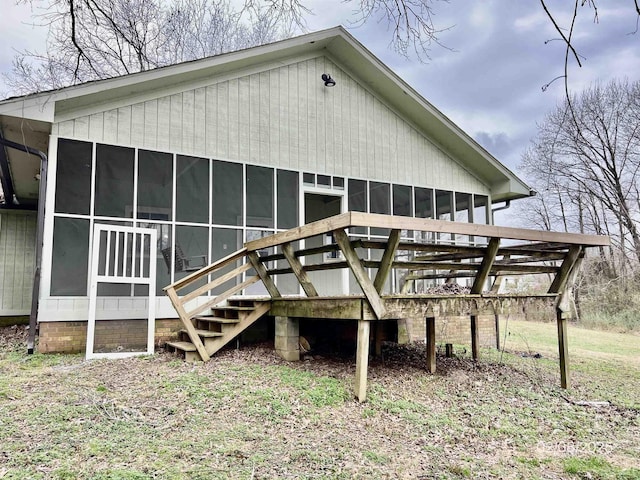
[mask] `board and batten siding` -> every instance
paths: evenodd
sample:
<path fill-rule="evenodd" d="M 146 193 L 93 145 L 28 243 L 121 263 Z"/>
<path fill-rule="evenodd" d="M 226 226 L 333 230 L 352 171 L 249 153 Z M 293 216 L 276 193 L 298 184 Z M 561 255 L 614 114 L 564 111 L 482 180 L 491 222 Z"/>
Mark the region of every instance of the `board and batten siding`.
<path fill-rule="evenodd" d="M 419 131 L 327 57 L 322 56 L 271 68 L 260 72 L 223 79 L 212 78 L 210 83 L 167 95 L 159 92 L 157 97 L 113 108 L 55 123 L 52 133 L 59 136 L 228 160 L 273 166 L 282 168 L 485 194 L 489 193 L 487 186 L 444 152 Z M 325 87 L 320 77 L 322 73 L 330 73 L 338 84 L 332 88 Z"/>
<path fill-rule="evenodd" d="M 35 263 L 36 228 L 37 218 L 35 212 L 10 212 L 2 211 L 0 215 L 0 316 L 16 316 L 29 315 L 31 308 L 31 301 Z"/>

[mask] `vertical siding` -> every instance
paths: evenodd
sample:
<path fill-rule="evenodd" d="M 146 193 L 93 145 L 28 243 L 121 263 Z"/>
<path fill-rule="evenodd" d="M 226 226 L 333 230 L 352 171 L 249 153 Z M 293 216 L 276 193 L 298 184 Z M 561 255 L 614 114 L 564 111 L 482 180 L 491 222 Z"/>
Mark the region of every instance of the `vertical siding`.
<path fill-rule="evenodd" d="M 151 149 L 157 148 L 157 140 L 159 136 L 158 105 L 158 101 L 155 100 L 144 102 L 144 115 L 145 119 L 144 128 L 144 146 Z"/>
<path fill-rule="evenodd" d="M 146 101 L 59 123 L 53 126 L 59 135 L 209 157 L 271 165 L 284 168 L 477 192 L 487 192 L 485 186 L 369 91 L 363 88 L 348 74 L 326 57 L 318 57 L 287 65 L 279 65 L 265 71 L 227 80 Z M 330 73 L 338 84 L 332 88 L 324 87 L 321 77 L 322 73 Z"/>
<path fill-rule="evenodd" d="M 27 315 L 30 311 L 33 276 L 35 264 L 36 215 L 31 213 L 1 213 L 0 218 L 0 315 Z"/>

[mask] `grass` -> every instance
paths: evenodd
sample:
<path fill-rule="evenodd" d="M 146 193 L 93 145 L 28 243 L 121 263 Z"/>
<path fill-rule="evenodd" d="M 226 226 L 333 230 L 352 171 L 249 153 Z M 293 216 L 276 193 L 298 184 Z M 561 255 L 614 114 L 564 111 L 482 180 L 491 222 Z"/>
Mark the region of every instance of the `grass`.
<path fill-rule="evenodd" d="M 431 478 L 460 479 L 640 479 L 640 350 L 638 337 L 569 328 L 572 389 L 559 390 L 555 325 L 509 321 L 505 352 L 486 349 L 478 364 L 459 352 L 456 358 L 439 358 L 436 376 L 425 373 L 423 346 L 385 346 L 383 358 L 370 362 L 368 402 L 361 404 L 352 399 L 354 359 L 321 358 L 292 364 L 278 359 L 270 348 L 255 347 L 221 352 L 209 364 L 185 364 L 166 354 L 127 360 L 86 362 L 80 355 L 24 355 L 23 346 L 0 341 L 0 479 L 254 479 L 263 478 L 342 479 Z M 608 401 L 606 406 L 590 406 L 582 401 Z"/>

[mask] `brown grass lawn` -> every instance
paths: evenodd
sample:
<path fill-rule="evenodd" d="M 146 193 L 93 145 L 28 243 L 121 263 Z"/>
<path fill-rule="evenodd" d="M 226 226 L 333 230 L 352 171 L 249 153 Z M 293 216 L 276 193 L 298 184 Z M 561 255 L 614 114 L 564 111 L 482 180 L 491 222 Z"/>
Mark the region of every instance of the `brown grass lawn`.
<path fill-rule="evenodd" d="M 116 361 L 86 361 L 79 355 L 25 355 L 25 327 L 0 328 L 0 479 L 259 479 L 263 478 L 308 479 L 482 478 L 496 479 L 640 479 L 640 337 L 569 329 L 572 389 L 563 392 L 559 387 L 554 324 L 512 322 L 505 326 L 507 351 L 484 350 L 479 364 L 469 359 L 464 346 L 456 346 L 456 358 L 438 358 L 438 374 L 425 373 L 423 346 L 385 346 L 383 358 L 371 360 L 368 402 L 359 405 L 352 397 L 354 358 L 317 357 L 291 364 L 277 358 L 268 344 L 223 351 L 207 364 L 186 364 L 167 354 Z"/>

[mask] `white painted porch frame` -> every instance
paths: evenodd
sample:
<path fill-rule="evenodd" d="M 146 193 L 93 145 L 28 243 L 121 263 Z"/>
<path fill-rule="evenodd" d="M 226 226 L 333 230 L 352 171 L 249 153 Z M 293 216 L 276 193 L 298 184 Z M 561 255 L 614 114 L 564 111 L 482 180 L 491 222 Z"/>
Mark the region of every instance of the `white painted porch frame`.
<path fill-rule="evenodd" d="M 86 359 L 107 358 L 124 358 L 141 355 L 150 355 L 154 353 L 155 314 L 155 297 L 156 265 L 155 258 L 157 247 L 157 231 L 154 229 L 95 224 L 94 229 L 90 270 L 89 306 L 86 350 Z M 133 285 L 148 285 L 148 304 L 147 347 L 146 351 L 132 352 L 94 353 L 97 289 L 99 283 L 127 283 Z M 100 273 L 99 264 L 101 250 L 100 245 L 103 232 L 106 232 L 106 244 L 104 273 Z M 131 252 L 131 258 L 127 260 L 128 240 L 130 234 L 132 239 Z M 149 259 L 149 269 L 145 276 L 144 261 L 145 253 Z M 110 260 L 112 251 L 114 255 L 114 263 L 110 265 Z M 147 236 L 148 240 L 148 252 L 144 252 Z M 115 242 L 111 242 L 112 233 L 115 233 Z M 122 238 L 123 249 L 119 247 Z"/>

